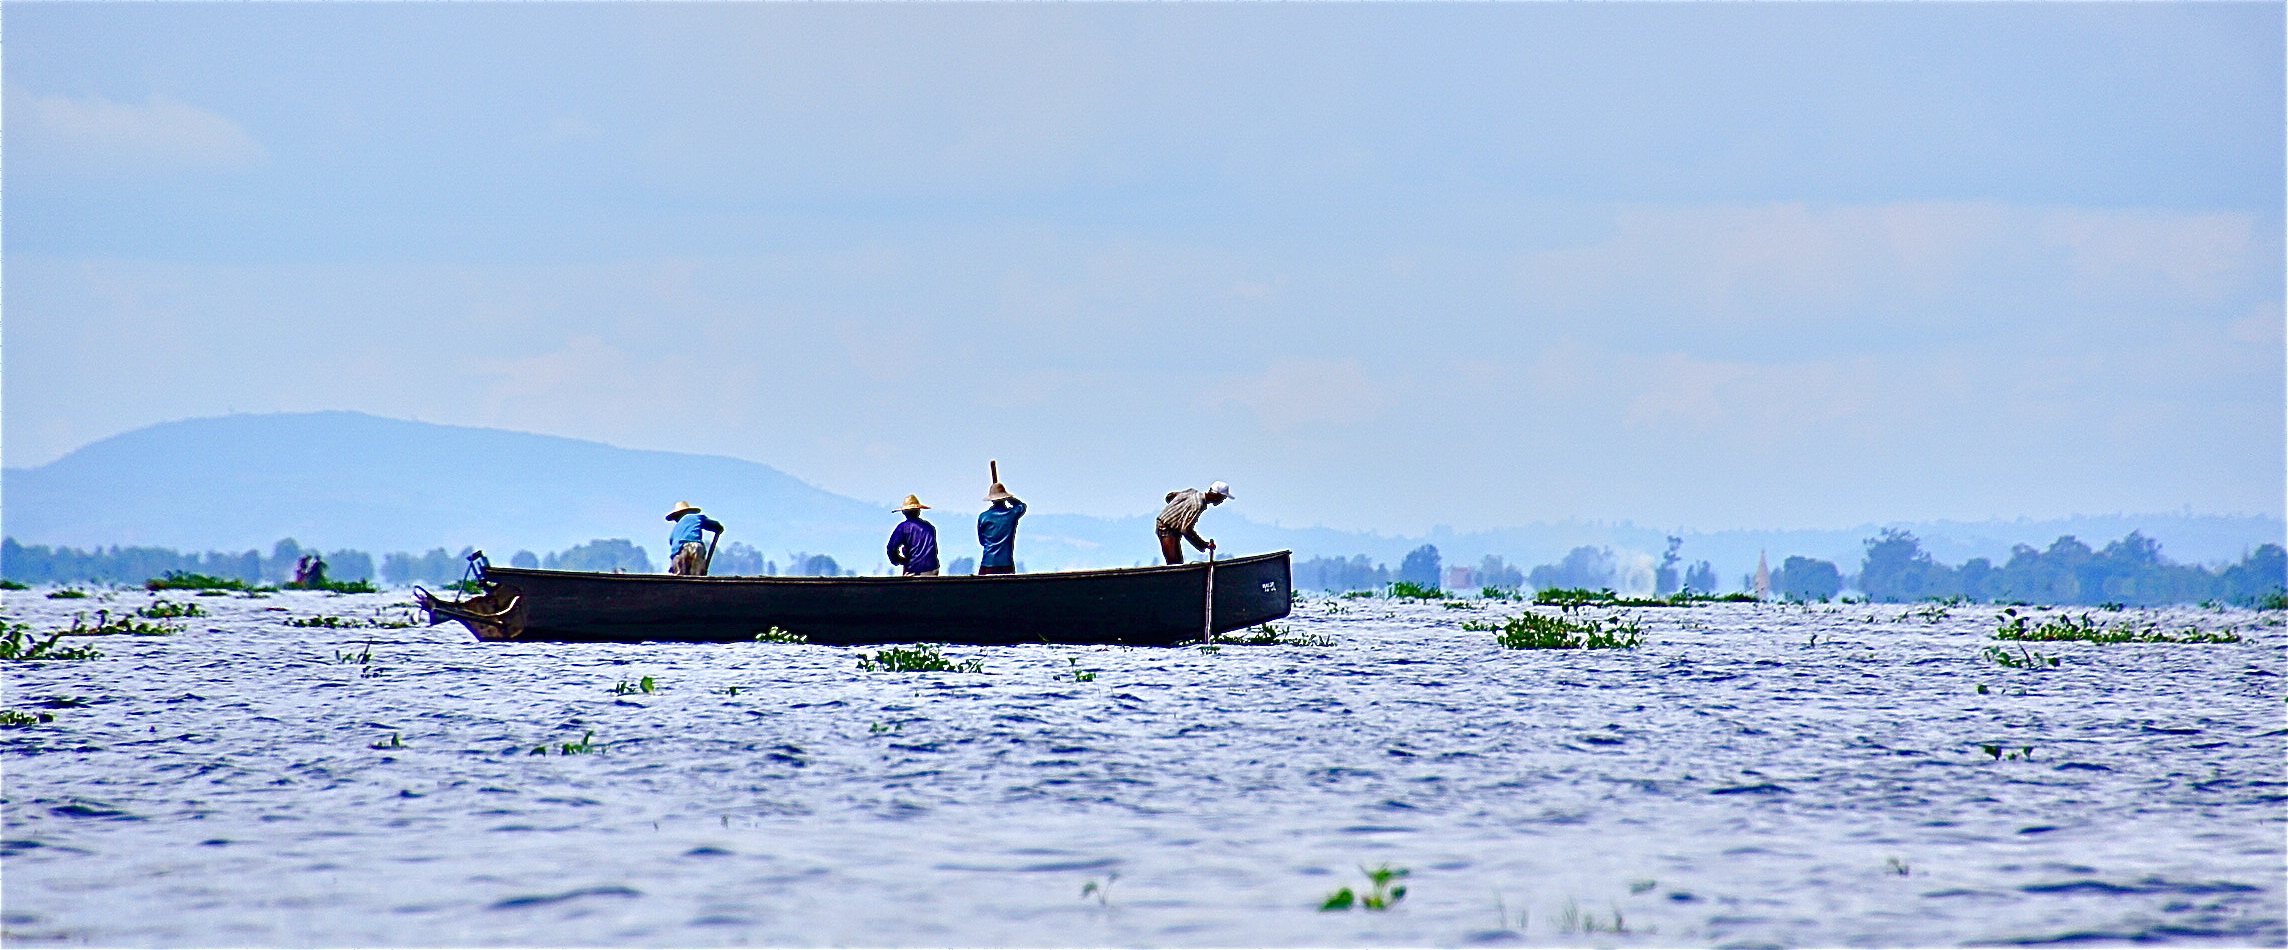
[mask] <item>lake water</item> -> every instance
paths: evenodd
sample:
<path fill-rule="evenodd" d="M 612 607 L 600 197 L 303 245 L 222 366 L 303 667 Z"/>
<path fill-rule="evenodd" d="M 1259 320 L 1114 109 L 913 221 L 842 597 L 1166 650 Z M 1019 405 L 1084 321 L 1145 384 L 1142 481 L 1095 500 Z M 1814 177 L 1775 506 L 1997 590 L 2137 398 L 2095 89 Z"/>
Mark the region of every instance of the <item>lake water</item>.
<path fill-rule="evenodd" d="M 175 636 L 66 639 L 103 650 L 101 660 L 4 664 L 7 708 L 53 714 L 53 723 L 0 730 L 5 787 L 4 915 L 9 944 L 153 946 L 824 945 L 893 946 L 1911 946 L 2144 942 L 2281 946 L 2288 769 L 2281 614 L 2188 609 L 2094 615 L 2240 632 L 2245 642 L 2219 645 L 2028 644 L 2062 663 L 2035 673 L 1985 659 L 1998 607 L 1735 605 L 1631 611 L 1648 633 L 1640 650 L 1510 651 L 1459 623 L 1522 611 L 1519 604 L 1316 599 L 1296 612 L 1293 634 L 1333 638 L 1332 647 L 947 648 L 985 673 L 862 673 L 857 649 L 796 645 L 478 644 L 460 628 L 298 629 L 287 618 L 403 616 L 403 596 L 170 597 L 208 610 Z M 54 601 L 35 591 L 6 594 L 8 618 L 52 630 L 82 612 L 149 605 L 140 591 Z M 1319 912 L 1322 900 L 1382 866 L 1406 870 L 1407 895 L 1387 912 Z M 649 676 L 655 692 L 614 693 Z M 600 752 L 560 754 L 585 737 Z"/>

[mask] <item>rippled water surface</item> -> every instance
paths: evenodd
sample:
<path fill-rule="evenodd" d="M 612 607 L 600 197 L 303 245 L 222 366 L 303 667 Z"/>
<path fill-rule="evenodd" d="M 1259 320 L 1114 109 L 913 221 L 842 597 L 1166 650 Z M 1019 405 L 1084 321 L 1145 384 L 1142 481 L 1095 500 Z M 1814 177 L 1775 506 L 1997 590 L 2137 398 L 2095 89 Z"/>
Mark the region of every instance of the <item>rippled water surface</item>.
<path fill-rule="evenodd" d="M 103 650 L 101 660 L 5 664 L 7 708 L 55 716 L 54 722 L 0 730 L 5 786 L 4 910 L 7 942 L 152 946 L 459 945 L 1584 945 L 1865 946 L 2137 941 L 2282 945 L 2288 776 L 2280 614 L 2193 610 L 2095 615 L 2241 632 L 2244 643 L 2217 645 L 2030 644 L 2062 664 L 2036 673 L 1986 660 L 1996 607 L 1730 605 L 1631 611 L 1649 634 L 1638 651 L 1506 651 L 1460 622 L 1521 611 L 1517 604 L 1317 600 L 1299 609 L 1291 629 L 1334 645 L 1200 648 L 948 648 L 984 674 L 860 672 L 857 649 L 807 645 L 479 645 L 459 627 L 358 629 L 289 627 L 288 618 L 403 616 L 401 596 L 183 597 L 210 611 L 173 636 L 66 639 Z M 53 601 L 37 591 L 6 594 L 9 619 L 53 630 L 81 612 L 148 605 L 142 592 Z M 1320 901 L 1382 865 L 1406 869 L 1407 896 L 1388 912 L 1318 913 Z M 614 694 L 649 676 L 657 691 Z M 598 752 L 561 754 L 586 736 Z"/>

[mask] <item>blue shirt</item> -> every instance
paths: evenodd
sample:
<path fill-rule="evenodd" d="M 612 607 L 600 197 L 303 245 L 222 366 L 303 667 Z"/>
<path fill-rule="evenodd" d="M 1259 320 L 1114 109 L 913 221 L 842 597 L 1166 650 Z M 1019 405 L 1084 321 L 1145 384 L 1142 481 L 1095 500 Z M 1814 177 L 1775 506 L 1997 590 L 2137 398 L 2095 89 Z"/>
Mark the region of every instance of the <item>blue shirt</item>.
<path fill-rule="evenodd" d="M 910 518 L 903 521 L 893 530 L 886 549 L 889 561 L 902 565 L 905 574 L 923 574 L 939 569 L 936 533 L 933 525 L 919 518 Z"/>
<path fill-rule="evenodd" d="M 668 547 L 671 560 L 680 550 L 683 544 L 689 542 L 701 542 L 701 534 L 702 530 L 721 532 L 723 525 L 697 512 L 692 512 L 677 519 L 672 527 Z"/>
<path fill-rule="evenodd" d="M 1006 506 L 997 505 L 981 513 L 978 520 L 977 533 L 983 552 L 980 562 L 981 567 L 1014 567 L 1014 540 L 1019 520 L 1025 513 L 1026 507 L 1023 501 L 1011 498 Z"/>

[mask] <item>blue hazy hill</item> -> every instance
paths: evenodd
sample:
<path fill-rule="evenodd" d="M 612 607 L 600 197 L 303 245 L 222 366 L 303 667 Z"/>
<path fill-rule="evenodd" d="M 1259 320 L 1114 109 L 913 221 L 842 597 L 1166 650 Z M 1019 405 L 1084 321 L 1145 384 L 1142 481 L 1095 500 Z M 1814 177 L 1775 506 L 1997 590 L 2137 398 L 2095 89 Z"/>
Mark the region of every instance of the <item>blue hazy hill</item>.
<path fill-rule="evenodd" d="M 300 414 L 246 414 L 164 423 L 101 440 L 43 466 L 5 470 L 0 530 L 20 543 L 74 546 L 143 545 L 191 550 L 265 550 L 285 536 L 326 550 L 353 548 L 375 553 L 479 546 L 502 560 L 518 549 L 545 553 L 600 538 L 628 538 L 648 548 L 663 544 L 665 507 L 687 496 L 731 524 L 726 541 L 743 541 L 782 561 L 791 552 L 825 553 L 862 572 L 882 568 L 881 543 L 892 520 L 885 507 L 824 490 L 764 464 L 726 457 L 634 450 L 570 438 L 388 419 L 348 411 Z M 1232 554 L 1291 548 L 1301 557 L 1363 555 L 1392 566 L 1421 543 L 1436 544 L 1448 565 L 1473 565 L 1493 554 L 1520 568 L 1555 562 L 1577 546 L 1607 547 L 1646 577 L 1669 532 L 1681 535 L 1684 561 L 1710 560 L 1728 588 L 1766 551 L 1774 565 L 1790 554 L 1833 560 L 1848 574 L 1857 569 L 1864 541 L 1885 526 L 1911 529 L 1941 563 L 1981 556 L 2003 561 L 2014 543 L 2042 547 L 2069 533 L 2097 546 L 2135 530 L 2162 541 L 2165 555 L 2179 562 L 2215 564 L 2237 560 L 2258 544 L 2283 540 L 2283 520 L 2269 515 L 2121 514 L 2038 520 L 1867 524 L 1831 529 L 1670 531 L 1623 522 L 1565 521 L 1469 532 L 1439 528 L 1422 537 L 1252 522 L 1241 505 L 1217 510 L 1202 527 Z M 1019 555 L 1031 570 L 1136 565 L 1157 559 L 1148 510 L 1116 519 L 1053 513 L 1038 498 L 1021 536 Z M 976 553 L 973 543 L 941 517 L 948 559 Z"/>
<path fill-rule="evenodd" d="M 862 552 L 885 518 L 881 507 L 824 491 L 768 466 L 726 457 L 630 450 L 575 439 L 388 419 L 346 411 L 303 414 L 233 415 L 160 424 L 93 443 L 42 467 L 5 472 L 5 532 L 22 543 L 155 545 L 188 549 L 264 549 L 285 536 L 308 544 L 383 552 L 478 546 L 505 556 L 518 548 L 547 551 L 610 536 L 665 543 L 664 512 L 681 496 L 705 500 L 711 511 L 737 511 L 732 539 L 795 538 L 810 551 Z"/>

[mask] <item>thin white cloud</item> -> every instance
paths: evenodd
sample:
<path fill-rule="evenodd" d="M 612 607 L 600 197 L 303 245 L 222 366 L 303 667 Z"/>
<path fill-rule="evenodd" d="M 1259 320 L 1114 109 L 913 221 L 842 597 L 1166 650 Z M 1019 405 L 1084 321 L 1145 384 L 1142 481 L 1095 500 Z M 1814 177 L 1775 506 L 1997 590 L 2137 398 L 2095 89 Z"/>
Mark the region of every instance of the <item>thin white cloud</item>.
<path fill-rule="evenodd" d="M 1301 359 L 1277 358 L 1262 372 L 1229 378 L 1205 399 L 1210 406 L 1236 405 L 1247 410 L 1265 430 L 1279 434 L 1312 424 L 1352 424 L 1368 422 L 1380 417 L 1392 401 L 1392 387 L 1371 377 L 1357 359 Z"/>
<path fill-rule="evenodd" d="M 88 171 L 208 170 L 239 171 L 264 165 L 271 159 L 268 150 L 239 124 L 224 115 L 159 94 L 141 104 L 117 102 L 103 97 L 44 96 L 27 93 L 11 97 L 10 112 L 19 125 L 11 131 L 26 137 L 10 144 L 56 162 L 67 170 Z"/>
<path fill-rule="evenodd" d="M 1639 206 L 1618 211 L 1604 234 L 1592 242 L 1520 255 L 1515 270 L 1526 302 L 1537 309 L 1590 313 L 1658 307 L 1681 318 L 1745 331 L 1833 325 L 1840 320 L 1879 318 L 1894 332 L 1959 325 L 1996 301 L 1995 288 L 2038 288 L 2119 302 L 2199 305 L 2256 287 L 2266 250 L 2258 246 L 2253 217 L 2247 214 L 2018 206 L 1992 202 L 1919 202 L 1826 206 L 1780 202 L 1760 205 Z"/>

